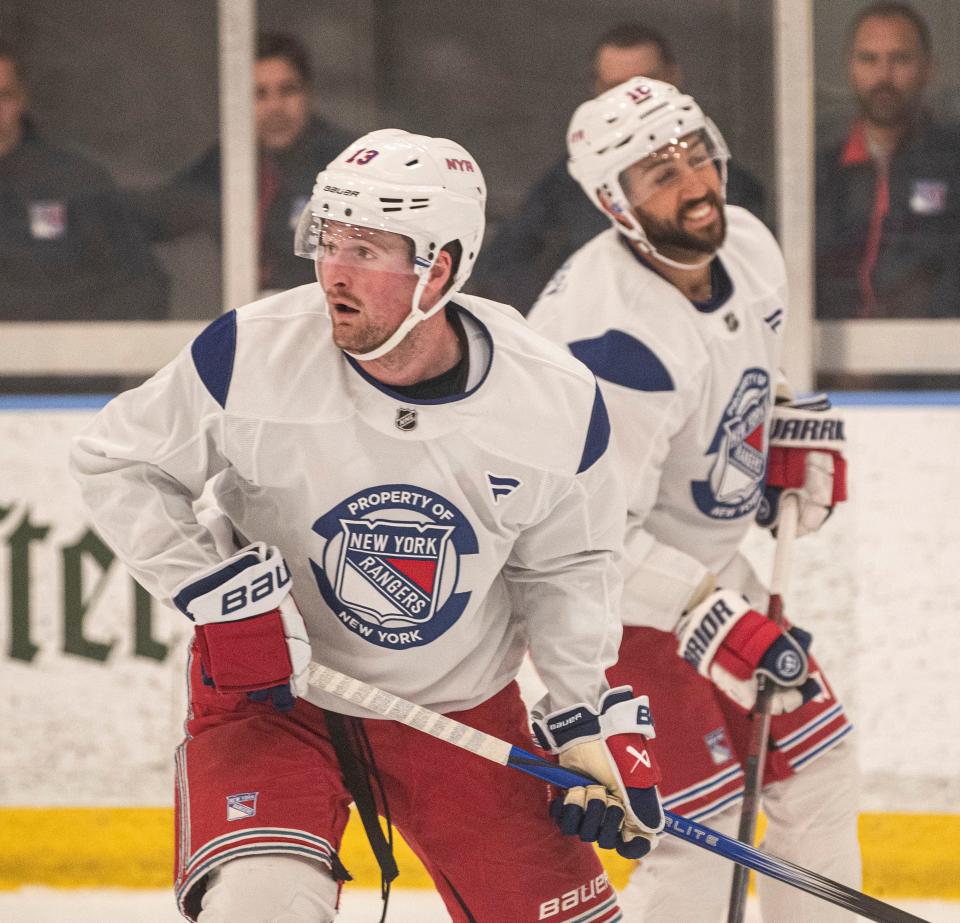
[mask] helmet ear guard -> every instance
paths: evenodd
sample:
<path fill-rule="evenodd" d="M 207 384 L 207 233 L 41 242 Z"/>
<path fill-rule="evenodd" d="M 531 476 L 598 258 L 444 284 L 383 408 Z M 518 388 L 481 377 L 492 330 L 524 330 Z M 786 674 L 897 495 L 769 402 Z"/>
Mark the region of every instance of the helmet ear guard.
<path fill-rule="evenodd" d="M 726 191 L 728 148 L 718 128 L 703 112 L 695 100 L 668 83 L 643 77 L 635 77 L 579 106 L 572 117 L 567 135 L 569 172 L 597 208 L 608 217 L 616 228 L 642 250 L 677 268 L 692 269 L 705 265 L 709 260 L 693 263 L 682 263 L 672 260 L 655 250 L 637 218 L 621 179 L 628 168 L 670 146 L 680 147 L 686 137 L 700 132 L 718 170 L 724 200 Z"/>
<path fill-rule="evenodd" d="M 398 129 L 384 129 L 362 136 L 318 174 L 312 196 L 299 220 L 294 251 L 305 258 L 316 259 L 325 220 L 402 235 L 413 242 L 413 272 L 418 278 L 408 315 L 388 341 L 370 352 L 350 355 L 369 361 L 390 352 L 419 323 L 438 313 L 467 281 L 475 263 L 484 232 L 486 188 L 481 170 L 467 150 L 453 141 L 408 133 Z M 460 243 L 460 258 L 446 290 L 428 310 L 421 309 L 419 304 L 440 250 L 455 241 Z"/>

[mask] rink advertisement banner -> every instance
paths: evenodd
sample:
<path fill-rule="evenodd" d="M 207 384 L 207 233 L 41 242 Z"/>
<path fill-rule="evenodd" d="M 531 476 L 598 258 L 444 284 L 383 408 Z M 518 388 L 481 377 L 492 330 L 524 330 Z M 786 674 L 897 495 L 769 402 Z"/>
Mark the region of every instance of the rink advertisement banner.
<path fill-rule="evenodd" d="M 94 413 L 88 406 L 72 409 L 52 401 L 39 404 L 45 409 L 0 409 L 0 642 L 2 653 L 0 721 L 5 739 L 0 777 L 0 803 L 10 805 L 119 805 L 166 804 L 171 801 L 172 751 L 181 735 L 184 693 L 182 659 L 189 628 L 181 617 L 155 601 L 136 584 L 89 524 L 78 491 L 66 468 L 70 440 Z"/>
<path fill-rule="evenodd" d="M 5 730 L 0 777 L 0 804 L 10 806 L 168 806 L 172 801 L 173 751 L 182 733 L 184 702 L 183 659 L 190 627 L 183 617 L 151 599 L 131 579 L 88 523 L 79 494 L 66 469 L 70 440 L 94 414 L 92 406 L 11 403 L 0 406 L 0 658 L 0 724 Z M 960 696 L 956 695 L 955 664 L 960 662 L 960 595 L 956 591 L 957 562 L 960 558 L 960 520 L 948 512 L 960 507 L 956 459 L 960 444 L 960 404 L 938 406 L 847 406 L 850 501 L 837 509 L 820 534 L 798 541 L 787 605 L 791 620 L 814 632 L 814 650 L 856 725 L 866 811 L 953 812 L 960 799 L 955 767 L 960 764 Z M 769 573 L 773 542 L 756 529 L 747 549 L 762 576 Z"/>

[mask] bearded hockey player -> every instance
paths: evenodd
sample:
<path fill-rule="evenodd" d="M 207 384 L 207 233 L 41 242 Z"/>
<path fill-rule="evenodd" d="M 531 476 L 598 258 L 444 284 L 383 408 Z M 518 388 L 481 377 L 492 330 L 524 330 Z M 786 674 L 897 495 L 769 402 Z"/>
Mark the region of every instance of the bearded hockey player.
<path fill-rule="evenodd" d="M 658 750 L 665 807 L 735 836 L 744 779 L 742 767 L 760 671 L 776 682 L 763 803 L 769 822 L 766 843 L 771 851 L 853 886 L 859 883 L 856 760 L 844 711 L 808 650 L 810 635 L 795 628 L 781 630 L 764 617 L 768 594 L 738 549 L 754 519 L 774 529 L 785 489 L 798 497 L 801 534 L 815 530 L 844 495 L 840 427 L 819 425 L 832 414 L 823 402 L 794 402 L 777 378 L 788 298 L 782 254 L 764 225 L 744 209 L 724 205 L 727 145 L 694 100 L 667 83 L 636 77 L 579 107 L 568 130 L 569 170 L 613 225 L 579 250 L 549 283 L 530 315 L 531 325 L 567 348 L 596 373 L 609 410 L 628 494 L 622 616 L 625 627 L 618 664 L 607 674 L 613 684 L 642 680 L 658 720 Z M 622 898 L 629 920 L 711 922 L 724 918 L 733 866 L 672 839 L 640 864 Z M 773 923 L 851 919 L 849 914 L 765 878 L 759 883 L 764 919 Z"/>
<path fill-rule="evenodd" d="M 664 822 L 645 736 L 653 736 L 643 698 L 605 682 L 620 639 L 618 556 L 625 506 L 614 462 L 604 401 L 592 374 L 569 354 L 530 331 L 512 308 L 460 294 L 478 254 L 484 227 L 485 180 L 470 153 L 450 141 L 383 129 L 360 138 L 320 173 L 296 235 L 297 253 L 316 262 L 317 281 L 222 315 L 148 383 L 113 400 L 74 445 L 73 467 L 98 529 L 142 584 L 194 622 L 187 737 L 177 753 L 177 891 L 182 913 L 198 923 L 318 923 L 333 920 L 345 871 L 337 856 L 351 800 L 356 802 L 387 881 L 397 873 L 376 813 L 391 819 L 426 865 L 454 921 L 615 921 L 622 916 L 589 840 L 635 858 L 647 854 Z M 534 715 L 538 737 L 563 765 L 590 773 L 601 785 L 570 789 L 560 810 L 573 837 L 563 835 L 548 814 L 548 787 L 394 722 L 372 717 L 303 684 L 310 658 L 524 747 L 534 746 L 515 676 L 527 650 L 549 689 Z M 217 500 L 210 530 L 199 520 L 194 505 L 208 485 Z"/>

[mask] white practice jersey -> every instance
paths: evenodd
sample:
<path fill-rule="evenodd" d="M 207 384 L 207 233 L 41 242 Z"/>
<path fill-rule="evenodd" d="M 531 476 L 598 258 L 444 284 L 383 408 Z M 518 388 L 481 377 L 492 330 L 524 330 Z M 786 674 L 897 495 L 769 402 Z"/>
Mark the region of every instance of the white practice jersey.
<path fill-rule="evenodd" d="M 100 534 L 148 591 L 168 602 L 180 585 L 224 558 L 195 514 L 195 502 L 211 479 L 218 505 L 245 539 L 278 546 L 293 574 L 293 596 L 305 620 L 316 660 L 427 707 L 444 711 L 467 709 L 490 697 L 514 679 L 527 648 L 548 689 L 547 710 L 597 700 L 605 689 L 603 671 L 615 658 L 621 630 L 617 615 L 624 501 L 609 446 L 609 423 L 596 381 L 570 354 L 532 333 L 513 309 L 477 298 L 456 297 L 469 342 L 470 374 L 466 393 L 449 399 L 415 400 L 391 392 L 335 347 L 322 289 L 313 283 L 252 304 L 217 319 L 179 356 L 144 385 L 113 399 L 75 442 L 72 466 Z M 314 692 L 311 701 L 344 713 L 365 713 Z"/>
<path fill-rule="evenodd" d="M 672 630 L 690 597 L 709 572 L 720 576 L 719 584 L 744 591 L 755 605 L 764 605 L 763 590 L 738 550 L 753 519 L 763 491 L 767 448 L 766 422 L 772 405 L 779 366 L 787 300 L 785 269 L 779 246 L 762 223 L 742 208 L 727 207 L 728 235 L 713 264 L 714 296 L 706 305 L 696 305 L 637 256 L 615 228 L 601 234 L 576 252 L 548 285 L 529 316 L 531 324 L 554 341 L 562 343 L 594 371 L 601 385 L 620 452 L 628 496 L 623 623 Z"/>

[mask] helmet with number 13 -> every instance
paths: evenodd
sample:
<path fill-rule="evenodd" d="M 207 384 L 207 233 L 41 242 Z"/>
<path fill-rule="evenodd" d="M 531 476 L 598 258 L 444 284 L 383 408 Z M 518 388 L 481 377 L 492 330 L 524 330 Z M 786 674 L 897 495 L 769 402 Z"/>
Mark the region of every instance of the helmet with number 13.
<path fill-rule="evenodd" d="M 311 198 L 301 215 L 295 237 L 296 254 L 316 261 L 319 279 L 325 260 L 348 266 L 352 272 L 409 274 L 413 281 L 407 314 L 385 340 L 370 348 L 344 350 L 363 362 L 377 359 L 394 349 L 420 323 L 437 314 L 467 281 L 476 260 L 485 227 L 484 213 L 486 189 L 482 173 L 470 153 L 451 140 L 413 134 L 399 129 L 382 129 L 360 137 L 318 174 Z M 443 291 L 426 308 L 420 303 L 443 250 L 450 254 L 450 277 Z M 377 244 L 401 237 L 403 258 L 387 261 Z"/>

